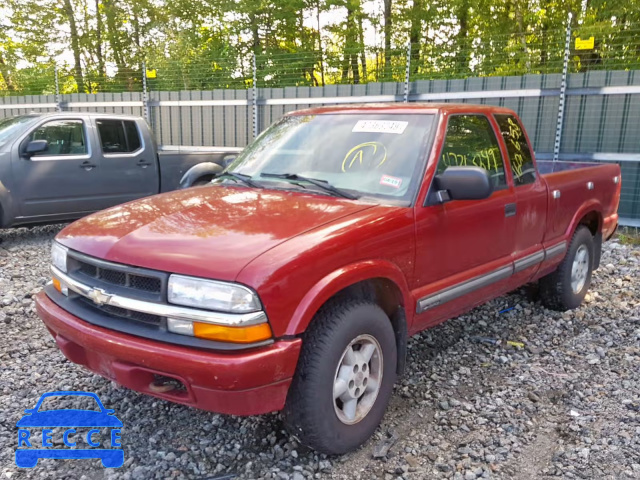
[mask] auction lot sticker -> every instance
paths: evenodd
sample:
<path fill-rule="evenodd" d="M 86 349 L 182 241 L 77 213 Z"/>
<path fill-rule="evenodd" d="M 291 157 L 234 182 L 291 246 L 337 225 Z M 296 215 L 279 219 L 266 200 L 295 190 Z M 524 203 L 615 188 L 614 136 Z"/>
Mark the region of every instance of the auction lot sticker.
<path fill-rule="evenodd" d="M 370 120 L 358 120 L 351 132 L 370 133 L 382 133 L 403 134 L 408 124 L 408 121 Z"/>
<path fill-rule="evenodd" d="M 15 463 L 20 468 L 32 468 L 36 466 L 39 459 L 101 459 L 103 466 L 109 468 L 121 467 L 124 462 L 124 453 L 120 444 L 122 423 L 114 414 L 114 410 L 105 408 L 95 393 L 75 391 L 46 392 L 39 399 L 34 408 L 25 410 L 25 414 L 17 423 L 18 430 Z M 66 408 L 81 403 L 84 408 Z"/>

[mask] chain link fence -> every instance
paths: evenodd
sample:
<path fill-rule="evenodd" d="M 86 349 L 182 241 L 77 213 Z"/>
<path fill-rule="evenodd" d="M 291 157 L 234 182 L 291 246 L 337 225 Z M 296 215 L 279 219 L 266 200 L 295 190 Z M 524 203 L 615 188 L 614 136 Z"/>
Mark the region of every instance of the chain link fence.
<path fill-rule="evenodd" d="M 640 225 L 640 137 L 636 131 L 640 120 L 640 29 L 572 25 L 569 18 L 566 29 L 519 35 L 492 35 L 486 38 L 429 32 L 430 42 L 411 43 L 385 52 L 383 48 L 358 46 L 347 49 L 331 44 L 318 51 L 253 55 L 229 52 L 226 57 L 171 60 L 162 59 L 130 69 L 107 68 L 106 74 L 46 65 L 15 71 L 11 77 L 0 77 L 0 117 L 32 111 L 68 110 L 134 114 L 145 117 L 162 145 L 243 147 L 263 129 L 289 111 L 313 106 L 368 102 L 464 102 L 490 104 L 511 108 L 521 115 L 539 159 L 619 162 L 624 173 L 620 213 L 627 225 Z"/>

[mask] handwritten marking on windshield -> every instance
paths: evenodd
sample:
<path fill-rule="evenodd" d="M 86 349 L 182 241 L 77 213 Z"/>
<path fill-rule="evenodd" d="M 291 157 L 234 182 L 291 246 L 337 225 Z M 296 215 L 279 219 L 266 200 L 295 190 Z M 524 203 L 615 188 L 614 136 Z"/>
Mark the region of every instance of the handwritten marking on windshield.
<path fill-rule="evenodd" d="M 380 151 L 381 160 L 379 162 L 374 168 L 380 167 L 387 160 L 387 151 L 385 146 L 379 142 L 366 142 L 355 146 L 346 154 L 342 163 L 342 171 L 345 172 L 353 167 L 354 163 L 358 162 L 359 165 L 364 165 L 364 161 L 366 160 L 369 166 L 376 161 L 376 154 Z"/>

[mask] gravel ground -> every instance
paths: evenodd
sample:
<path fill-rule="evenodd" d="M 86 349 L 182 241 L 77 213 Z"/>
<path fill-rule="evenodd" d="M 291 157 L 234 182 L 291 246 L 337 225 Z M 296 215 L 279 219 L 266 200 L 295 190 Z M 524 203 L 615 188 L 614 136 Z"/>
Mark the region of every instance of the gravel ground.
<path fill-rule="evenodd" d="M 640 249 L 608 242 L 585 305 L 578 310 L 562 314 L 544 309 L 537 301 L 532 287 L 507 295 L 411 339 L 407 373 L 397 386 L 385 419 L 375 438 L 356 452 L 338 458 L 314 454 L 287 435 L 277 414 L 246 418 L 215 415 L 143 396 L 118 386 L 65 360 L 35 313 L 32 297 L 48 279 L 49 245 L 59 227 L 0 231 L 0 412 L 0 478 L 126 478 L 272 478 L 301 480 L 305 478 L 367 479 L 376 478 L 528 479 L 553 477 L 603 479 L 640 478 Z M 13 458 L 16 441 L 16 423 L 25 408 L 31 408 L 42 393 L 54 390 L 83 390 L 96 392 L 124 423 L 122 437 L 126 465 L 120 469 L 103 469 L 97 460 L 43 460 L 32 470 L 16 469 Z M 478 336 L 504 340 L 498 345 L 479 341 Z M 504 344 L 508 340 L 524 343 L 524 348 Z"/>

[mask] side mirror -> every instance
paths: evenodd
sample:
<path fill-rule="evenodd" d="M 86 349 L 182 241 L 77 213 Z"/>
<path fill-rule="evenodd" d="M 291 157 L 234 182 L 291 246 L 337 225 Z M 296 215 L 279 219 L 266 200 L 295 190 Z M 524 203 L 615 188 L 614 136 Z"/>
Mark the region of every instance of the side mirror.
<path fill-rule="evenodd" d="M 453 166 L 448 168 L 441 174 L 435 176 L 436 197 L 439 203 L 443 203 L 449 200 L 477 200 L 489 198 L 493 191 L 493 186 L 489 174 L 485 169 L 478 167 Z"/>
<path fill-rule="evenodd" d="M 47 140 L 33 140 L 28 143 L 26 147 L 25 152 L 26 156 L 30 157 L 36 154 L 48 151 L 48 144 Z"/>
<path fill-rule="evenodd" d="M 222 166 L 225 168 L 226 168 L 237 159 L 237 155 L 233 154 L 232 155 L 228 155 L 223 158 L 222 162 Z"/>

